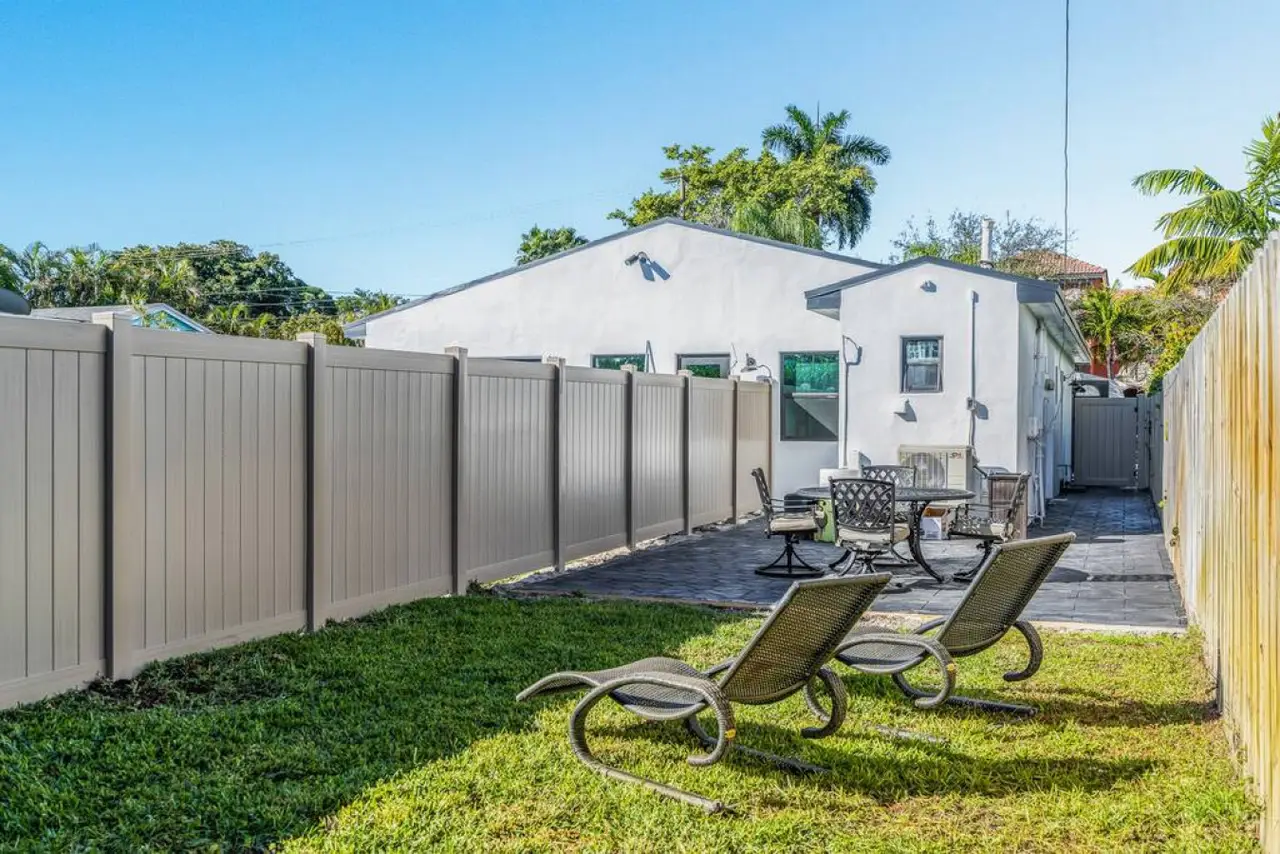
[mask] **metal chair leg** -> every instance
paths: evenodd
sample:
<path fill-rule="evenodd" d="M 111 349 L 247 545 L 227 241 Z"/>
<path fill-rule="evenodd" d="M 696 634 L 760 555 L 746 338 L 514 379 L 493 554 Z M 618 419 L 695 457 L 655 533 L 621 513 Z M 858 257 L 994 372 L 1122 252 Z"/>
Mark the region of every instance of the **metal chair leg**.
<path fill-rule="evenodd" d="M 756 569 L 755 573 L 762 576 L 769 577 L 794 579 L 816 577 L 823 575 L 822 571 L 808 563 L 798 552 L 795 547 L 799 539 L 791 535 L 786 535 L 784 539 L 785 545 L 781 554 L 771 563 Z"/>

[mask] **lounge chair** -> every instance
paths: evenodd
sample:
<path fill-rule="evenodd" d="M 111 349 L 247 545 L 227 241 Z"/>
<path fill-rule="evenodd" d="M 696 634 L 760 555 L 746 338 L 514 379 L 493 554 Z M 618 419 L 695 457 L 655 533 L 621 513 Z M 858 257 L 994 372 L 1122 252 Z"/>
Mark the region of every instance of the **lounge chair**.
<path fill-rule="evenodd" d="M 1006 673 L 1004 679 L 1010 682 L 1026 680 L 1038 671 L 1043 657 L 1043 644 L 1034 626 L 1019 616 L 1076 536 L 1072 533 L 1059 535 L 996 545 L 951 615 L 926 622 L 912 634 L 886 633 L 853 633 L 840 645 L 835 659 L 863 673 L 891 675 L 896 685 L 921 708 L 933 708 L 945 702 L 1013 713 L 1034 714 L 1036 710 L 1029 706 L 954 696 L 956 673 L 955 659 L 977 654 L 999 642 L 1011 628 L 1022 634 L 1029 646 L 1029 662 L 1022 670 Z M 908 683 L 905 674 L 930 658 L 937 665 L 942 684 L 936 691 L 922 690 Z"/>
<path fill-rule="evenodd" d="M 714 813 L 726 809 L 723 803 L 639 777 L 603 763 L 592 754 L 585 738 L 585 723 L 590 710 L 606 695 L 640 718 L 653 721 L 683 721 L 686 728 L 709 752 L 688 757 L 689 764 L 702 767 L 722 760 L 735 744 L 736 732 L 732 704 L 765 705 L 775 703 L 801 690 L 822 726 L 802 729 L 805 738 L 822 738 L 839 730 L 846 713 L 846 696 L 842 680 L 824 665 L 891 577 L 886 573 L 845 578 L 826 578 L 794 582 L 743 650 L 735 657 L 702 672 L 675 658 L 648 658 L 620 667 L 588 672 L 566 671 L 549 675 L 518 694 L 518 702 L 544 693 L 589 688 L 570 717 L 569 738 L 574 755 L 592 770 L 613 779 L 644 785 L 666 796 Z M 737 746 L 736 750 L 767 760 L 791 771 L 812 772 L 827 769 Z M 713 739 L 695 716 L 707 708 L 714 712 L 719 730 Z M 824 684 L 831 699 L 831 711 L 824 710 L 814 689 L 817 682 Z"/>

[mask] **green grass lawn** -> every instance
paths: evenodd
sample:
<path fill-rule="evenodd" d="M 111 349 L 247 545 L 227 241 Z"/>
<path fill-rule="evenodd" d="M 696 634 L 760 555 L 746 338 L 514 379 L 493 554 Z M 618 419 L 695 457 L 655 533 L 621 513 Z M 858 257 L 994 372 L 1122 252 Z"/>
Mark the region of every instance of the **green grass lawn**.
<path fill-rule="evenodd" d="M 740 756 L 706 769 L 682 762 L 696 747 L 678 725 L 642 724 L 606 703 L 592 717 L 593 747 L 609 762 L 734 805 L 735 816 L 712 816 L 590 773 L 573 759 L 564 734 L 572 696 L 515 705 L 516 691 L 554 669 L 605 667 L 651 654 L 671 654 L 708 666 L 737 650 L 760 620 L 706 609 L 576 600 L 515 601 L 481 596 L 423 601 L 307 636 L 286 636 L 152 666 L 128 685 L 104 686 L 0 714 L 0 847 L 129 850 L 284 848 L 288 850 L 880 851 L 1009 850 L 1045 851 L 1250 850 L 1257 814 L 1231 764 L 1194 639 L 1046 635 L 1046 665 L 1031 682 L 1007 687 L 998 675 L 1021 664 L 1023 651 L 1013 637 L 959 666 L 962 692 L 1036 703 L 1043 713 L 1029 721 L 955 708 L 918 712 L 884 679 L 848 675 L 851 715 L 839 735 L 812 743 L 797 732 L 813 722 L 799 697 L 763 708 L 738 707 L 739 742 L 831 767 L 831 775 L 798 778 Z M 929 735 L 934 740 L 894 738 L 876 726 Z"/>

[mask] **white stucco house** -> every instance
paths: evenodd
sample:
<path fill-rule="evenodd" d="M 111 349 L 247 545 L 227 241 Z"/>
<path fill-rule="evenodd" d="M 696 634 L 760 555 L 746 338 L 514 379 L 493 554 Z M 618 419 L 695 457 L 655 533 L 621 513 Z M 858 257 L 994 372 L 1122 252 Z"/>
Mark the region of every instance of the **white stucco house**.
<path fill-rule="evenodd" d="M 563 357 L 570 365 L 616 367 L 629 361 L 642 370 L 669 373 L 685 368 L 706 375 L 774 380 L 774 491 L 785 491 L 816 482 L 819 468 L 836 466 L 838 451 L 838 324 L 806 308 L 805 291 L 879 269 L 881 265 L 847 256 L 786 244 L 673 219 L 665 219 L 611 235 L 557 255 L 443 290 L 348 326 L 347 333 L 374 348 L 437 352 L 452 344 L 465 346 L 472 356 L 539 360 L 548 355 Z"/>
<path fill-rule="evenodd" d="M 1088 361 L 1086 344 L 1056 284 L 933 258 L 920 258 L 811 289 L 806 296 L 809 310 L 833 319 L 839 326 L 841 360 L 839 436 L 841 465 L 898 460 L 917 449 L 952 449 L 952 481 L 962 480 L 971 464 L 1032 473 L 1029 506 L 1033 515 L 1042 513 L 1044 503 L 1070 475 L 1072 430 L 1072 379 L 1077 363 Z"/>
<path fill-rule="evenodd" d="M 774 384 L 773 491 L 781 493 L 819 482 L 819 469 L 899 462 L 905 449 L 925 449 L 916 463 L 950 455 L 962 480 L 972 462 L 1037 474 L 1035 502 L 1054 494 L 1070 466 L 1071 375 L 1077 361 L 1086 359 L 1085 345 L 1054 283 L 1011 276 L 980 267 L 922 258 L 893 267 L 667 218 L 538 261 L 450 288 L 348 325 L 346 333 L 376 348 L 436 352 L 458 343 L 475 356 L 535 360 L 554 354 L 577 366 L 616 367 L 628 362 L 643 370 L 670 373 L 683 368 L 709 375 L 771 380 Z"/>

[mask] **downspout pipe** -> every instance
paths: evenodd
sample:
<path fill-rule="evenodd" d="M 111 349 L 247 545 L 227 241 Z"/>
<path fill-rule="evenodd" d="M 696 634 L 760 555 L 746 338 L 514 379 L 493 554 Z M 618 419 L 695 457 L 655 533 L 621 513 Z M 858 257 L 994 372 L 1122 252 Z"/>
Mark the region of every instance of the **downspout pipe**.
<path fill-rule="evenodd" d="M 977 353 L 977 335 L 976 326 L 977 308 L 979 300 L 977 291 L 970 289 L 969 294 L 970 307 L 969 330 L 970 357 L 969 374 L 969 392 L 966 404 L 969 414 L 969 426 L 968 447 L 975 448 L 977 409 L 976 387 L 978 358 Z"/>

